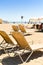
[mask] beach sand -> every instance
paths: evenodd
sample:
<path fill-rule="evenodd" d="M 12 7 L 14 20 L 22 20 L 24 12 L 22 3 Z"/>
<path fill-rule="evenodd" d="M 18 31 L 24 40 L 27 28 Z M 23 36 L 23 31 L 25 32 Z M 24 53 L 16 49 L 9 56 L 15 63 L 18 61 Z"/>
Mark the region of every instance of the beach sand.
<path fill-rule="evenodd" d="M 43 49 L 39 49 L 41 50 L 37 52 L 34 52 L 32 56 L 30 58 L 27 63 L 22 63 L 18 56 L 14 57 L 14 54 L 12 53 L 10 58 L 7 53 L 6 55 L 3 50 L 1 51 L 0 49 L 0 65 L 43 65 Z M 26 29 L 27 32 L 30 32 L 28 33 L 32 35 L 26 36 L 25 37 L 26 39 L 29 44 L 39 44 L 37 43 L 42 44 L 43 44 L 43 32 L 37 32 L 37 30 L 35 29 L 30 29 L 30 26 L 29 29 Z M 14 24 L 0 24 L 0 30 L 2 30 L 8 33 L 9 35 L 11 31 L 13 31 L 11 26 Z M 28 54 L 26 54 L 22 57 L 24 57 L 25 60 Z M 0 37 L 0 42 L 3 40 L 1 36 Z M 36 32 L 35 33 L 35 31 L 36 31 Z"/>

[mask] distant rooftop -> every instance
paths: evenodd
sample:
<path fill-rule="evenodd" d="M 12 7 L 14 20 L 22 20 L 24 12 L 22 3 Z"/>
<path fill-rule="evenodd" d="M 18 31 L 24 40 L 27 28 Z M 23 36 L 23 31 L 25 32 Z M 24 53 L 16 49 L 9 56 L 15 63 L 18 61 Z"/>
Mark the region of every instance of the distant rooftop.
<path fill-rule="evenodd" d="M 31 23 L 43 23 L 43 18 L 35 18 L 37 19 L 33 18 L 30 18 L 29 21 Z"/>

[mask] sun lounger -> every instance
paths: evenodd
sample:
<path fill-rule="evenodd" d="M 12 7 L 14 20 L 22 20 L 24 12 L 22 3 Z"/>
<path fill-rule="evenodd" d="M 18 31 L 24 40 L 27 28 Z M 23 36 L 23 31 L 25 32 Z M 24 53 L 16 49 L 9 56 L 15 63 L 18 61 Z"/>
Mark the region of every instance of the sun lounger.
<path fill-rule="evenodd" d="M 23 25 L 19 25 L 19 29 L 20 29 L 24 36 L 29 35 L 30 35 L 28 31 L 27 33 Z"/>
<path fill-rule="evenodd" d="M 23 25 L 19 25 L 19 30 L 20 28 L 21 32 L 26 33 L 26 31 Z"/>
<path fill-rule="evenodd" d="M 23 25 L 15 26 L 17 25 L 12 25 L 13 30 L 16 32 L 16 31 L 19 32 L 23 33 L 24 36 L 31 35 L 30 33 L 29 35 L 28 31 L 27 33 Z"/>
<path fill-rule="evenodd" d="M 19 26 L 13 25 L 12 26 L 12 27 L 14 31 L 18 31 L 19 30 L 18 27 Z"/>
<path fill-rule="evenodd" d="M 11 48 L 12 46 L 12 49 L 16 46 L 10 38 L 8 34 L 4 31 L 0 31 L 0 34 L 3 39 L 4 40 L 0 43 L 0 47 L 6 52 L 6 48 Z M 5 46 L 1 46 L 4 45 L 5 44 Z M 11 50 L 10 49 L 10 51 L 11 51 Z"/>
<path fill-rule="evenodd" d="M 24 62 L 24 61 L 21 56 L 21 54 L 25 53 L 25 51 L 31 52 L 29 56 L 26 58 L 25 62 L 27 62 L 29 58 L 30 58 L 34 51 L 38 51 L 38 50 L 43 48 L 43 44 L 39 44 L 35 45 L 37 44 L 31 45 L 29 45 L 29 44 L 26 40 L 24 36 L 19 32 L 12 32 L 12 35 L 17 42 L 19 46 L 20 46 L 23 51 L 22 52 L 20 51 L 15 51 L 16 54 L 18 54 L 22 62 Z M 21 53 L 20 54 L 20 52 L 21 52 Z"/>

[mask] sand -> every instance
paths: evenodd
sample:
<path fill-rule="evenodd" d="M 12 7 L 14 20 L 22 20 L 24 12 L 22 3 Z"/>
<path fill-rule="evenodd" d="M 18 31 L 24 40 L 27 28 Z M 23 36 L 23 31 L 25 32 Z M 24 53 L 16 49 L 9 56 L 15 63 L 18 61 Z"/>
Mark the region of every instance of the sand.
<path fill-rule="evenodd" d="M 27 63 L 22 63 L 18 56 L 17 57 L 14 57 L 14 54 L 13 53 L 9 55 L 11 55 L 11 57 L 8 56 L 8 54 L 6 54 L 3 51 L 0 51 L 0 65 L 43 65 L 43 49 L 40 49 L 40 51 L 39 52 L 35 52 L 35 53 L 34 52 L 30 59 L 28 61 Z M 28 28 L 26 27 L 26 31 L 29 32 L 29 34 L 32 34 L 28 36 L 25 36 L 26 39 L 29 44 L 38 44 L 39 43 L 39 44 L 43 44 L 43 32 L 34 32 L 37 31 L 36 29 L 30 29 L 30 25 L 28 26 Z M 7 34 L 10 34 L 11 31 L 13 31 L 12 27 L 11 27 L 13 24 L 0 24 L 0 30 L 2 30 L 5 31 Z M 0 36 L 0 43 L 3 40 L 2 37 Z M 24 55 L 26 57 L 26 56 Z M 25 25 L 26 26 L 26 25 Z M 29 28 L 29 29 L 28 28 Z M 14 39 L 13 39 L 14 40 Z"/>

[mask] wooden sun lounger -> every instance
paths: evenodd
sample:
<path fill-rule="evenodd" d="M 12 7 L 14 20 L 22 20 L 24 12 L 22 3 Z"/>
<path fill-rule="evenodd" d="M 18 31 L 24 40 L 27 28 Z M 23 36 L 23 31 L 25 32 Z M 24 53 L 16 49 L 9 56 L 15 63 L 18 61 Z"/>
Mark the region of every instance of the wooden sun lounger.
<path fill-rule="evenodd" d="M 35 45 L 29 45 L 29 43 L 26 41 L 25 37 L 20 32 L 12 32 L 12 35 L 14 38 L 17 41 L 18 45 L 20 46 L 23 51 L 21 52 L 20 51 L 15 51 L 16 54 L 18 54 L 22 62 L 24 62 L 24 60 L 22 59 L 21 54 L 25 53 L 25 51 L 31 52 L 30 55 L 26 58 L 25 62 L 27 62 L 29 58 L 30 58 L 34 51 L 38 51 L 38 50 L 43 48 L 43 44 L 38 44 L 37 45 L 35 44 Z M 20 53 L 22 53 L 20 54 Z"/>

